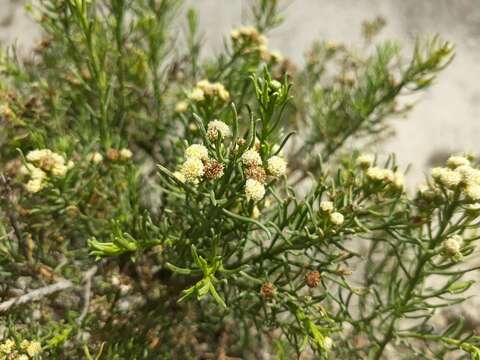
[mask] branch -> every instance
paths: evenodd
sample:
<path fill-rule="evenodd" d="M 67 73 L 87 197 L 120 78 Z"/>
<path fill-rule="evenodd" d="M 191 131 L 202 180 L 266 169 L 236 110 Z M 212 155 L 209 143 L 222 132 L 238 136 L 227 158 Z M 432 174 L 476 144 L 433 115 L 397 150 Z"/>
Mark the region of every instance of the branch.
<path fill-rule="evenodd" d="M 71 281 L 67 280 L 62 280 L 57 283 L 40 288 L 32 291 L 28 293 L 13 299 L 0 303 L 0 313 L 5 312 L 14 306 L 22 305 L 30 302 L 37 301 L 45 297 L 55 293 L 61 291 L 74 287 L 74 285 Z"/>
<path fill-rule="evenodd" d="M 91 292 L 92 279 L 98 269 L 98 265 L 95 265 L 89 269 L 84 275 L 83 280 L 84 284 L 84 295 L 83 293 L 84 304 L 80 315 L 77 320 L 77 323 L 80 324 L 82 323 L 88 312 L 89 304 L 90 304 Z"/>

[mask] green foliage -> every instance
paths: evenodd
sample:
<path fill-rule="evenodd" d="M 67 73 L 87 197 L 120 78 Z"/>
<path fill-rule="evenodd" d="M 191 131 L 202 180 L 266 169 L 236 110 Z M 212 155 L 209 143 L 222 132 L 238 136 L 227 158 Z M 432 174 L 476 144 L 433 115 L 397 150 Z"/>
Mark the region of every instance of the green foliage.
<path fill-rule="evenodd" d="M 21 59 L 13 49 L 4 50 L 0 58 L 1 187 L 0 240 L 1 347 L 0 357 L 20 359 L 22 339 L 40 342 L 43 351 L 36 358 L 75 359 L 198 359 L 218 357 L 261 358 L 260 350 L 277 358 L 364 359 L 401 358 L 439 359 L 449 357 L 480 359 L 480 342 L 464 319 L 448 320 L 444 329 L 434 321 L 465 300 L 474 281 L 464 276 L 475 269 L 467 261 L 474 256 L 480 197 L 480 172 L 470 157 L 451 157 L 444 168 L 433 169 L 426 185 L 412 196 L 405 189 L 404 174 L 391 155 L 385 162 L 358 152 L 389 135 L 390 120 L 409 112 L 403 96 L 424 92 L 453 58 L 452 46 L 437 37 L 418 41 L 408 58 L 395 42 L 375 43 L 375 36 L 385 24 L 381 18 L 364 25 L 365 44 L 355 50 L 329 42 L 314 43 L 301 70 L 269 48 L 265 34 L 282 22 L 279 1 L 252 1 L 251 26 L 233 30 L 219 54 L 203 54 L 197 14 L 192 8 L 184 11 L 175 0 L 45 0 L 30 9 L 43 29 L 45 38 L 30 56 Z"/>

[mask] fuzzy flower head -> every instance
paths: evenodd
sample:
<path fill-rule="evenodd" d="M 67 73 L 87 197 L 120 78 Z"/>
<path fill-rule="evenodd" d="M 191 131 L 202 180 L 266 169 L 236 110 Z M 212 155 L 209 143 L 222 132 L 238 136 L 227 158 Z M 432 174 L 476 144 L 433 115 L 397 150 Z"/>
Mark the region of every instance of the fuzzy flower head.
<path fill-rule="evenodd" d="M 119 152 L 119 155 L 120 159 L 126 161 L 131 159 L 133 155 L 132 151 L 130 149 L 126 148 L 122 148 Z"/>
<path fill-rule="evenodd" d="M 175 106 L 175 112 L 179 113 L 183 113 L 187 111 L 188 109 L 188 103 L 185 101 L 179 101 Z"/>
<path fill-rule="evenodd" d="M 194 158 L 187 158 L 187 159 L 181 168 L 181 173 L 184 177 L 186 182 L 194 183 L 198 183 L 200 177 L 203 176 L 204 172 L 204 166 L 201 160 Z"/>
<path fill-rule="evenodd" d="M 469 183 L 464 189 L 464 193 L 467 198 L 475 202 L 480 201 L 480 185 L 476 183 Z"/>
<path fill-rule="evenodd" d="M 463 240 L 461 236 L 457 235 L 453 235 L 445 240 L 442 244 L 442 247 L 445 253 L 451 256 L 454 256 L 459 254 L 460 253 L 461 245 Z"/>
<path fill-rule="evenodd" d="M 451 189 L 454 188 L 458 186 L 462 180 L 462 176 L 459 172 L 449 169 L 445 168 L 444 167 L 439 176 L 438 181 L 447 188 Z"/>
<path fill-rule="evenodd" d="M 373 165 L 374 161 L 374 156 L 370 154 L 361 154 L 356 160 L 356 164 L 361 167 L 365 169 L 367 169 Z"/>
<path fill-rule="evenodd" d="M 287 162 L 281 157 L 277 156 L 272 156 L 267 162 L 267 168 L 270 174 L 276 177 L 280 177 L 286 173 L 287 166 Z"/>
<path fill-rule="evenodd" d="M 203 101 L 207 97 L 212 98 L 216 97 L 220 99 L 225 102 L 229 100 L 230 96 L 229 92 L 225 88 L 223 84 L 216 82 L 212 83 L 207 80 L 202 80 L 197 83 L 195 88 L 190 95 L 190 99 L 197 101 Z"/>
<path fill-rule="evenodd" d="M 264 196 L 266 191 L 264 185 L 261 183 L 253 179 L 247 179 L 245 186 L 245 193 L 248 200 L 252 200 L 256 202 L 262 200 Z"/>
<path fill-rule="evenodd" d="M 460 166 L 469 166 L 470 164 L 470 160 L 463 156 L 450 156 L 447 161 L 446 163 L 449 168 L 455 169 Z"/>
<path fill-rule="evenodd" d="M 237 29 L 231 31 L 231 37 L 232 41 L 236 44 L 244 45 L 248 43 L 261 47 L 262 46 L 266 46 L 268 42 L 267 38 L 258 31 L 255 27 L 251 26 L 244 26 Z"/>
<path fill-rule="evenodd" d="M 48 149 L 40 149 L 36 150 L 33 150 L 28 153 L 26 157 L 27 161 L 31 162 L 36 166 L 47 172 L 50 172 L 54 176 L 61 177 L 65 176 L 70 167 L 66 163 L 65 158 L 59 154 L 56 153 Z"/>
<path fill-rule="evenodd" d="M 244 165 L 249 166 L 253 166 L 257 165 L 258 166 L 262 165 L 262 160 L 259 154 L 256 150 L 250 149 L 243 153 L 241 159 Z"/>
<path fill-rule="evenodd" d="M 244 173 L 247 178 L 256 180 L 264 184 L 267 176 L 265 171 L 262 166 L 256 165 L 252 165 L 254 166 L 248 166 L 244 171 Z"/>
<path fill-rule="evenodd" d="M 30 179 L 25 185 L 26 190 L 31 193 L 36 193 L 42 190 L 45 186 L 45 182 L 47 175 L 43 170 L 30 164 L 25 165 L 19 170 L 24 174 L 30 176 Z"/>
<path fill-rule="evenodd" d="M 213 120 L 208 123 L 207 128 L 207 135 L 211 141 L 215 141 L 220 135 L 220 139 L 223 139 L 231 136 L 232 134 L 230 129 L 228 125 L 225 123 L 219 120 Z"/>
<path fill-rule="evenodd" d="M 335 225 L 342 225 L 344 221 L 344 217 L 341 213 L 337 212 L 334 212 L 330 214 L 330 221 Z"/>
<path fill-rule="evenodd" d="M 94 152 L 87 155 L 87 161 L 91 162 L 95 164 L 98 164 L 102 162 L 103 160 L 103 156 L 102 154 L 98 152 Z"/>
<path fill-rule="evenodd" d="M 193 158 L 201 160 L 207 160 L 208 158 L 208 152 L 207 148 L 203 145 L 197 144 L 192 144 L 186 149 L 185 153 L 185 157 L 188 158 Z"/>
<path fill-rule="evenodd" d="M 0 353 L 8 355 L 9 354 L 14 350 L 16 346 L 15 341 L 11 339 L 7 339 L 1 344 L 0 345 Z"/>
<path fill-rule="evenodd" d="M 205 95 L 203 91 L 202 90 L 198 88 L 194 88 L 188 95 L 189 99 L 190 99 L 196 102 L 200 102 L 204 100 L 205 99 Z"/>
<path fill-rule="evenodd" d="M 324 212 L 325 212 L 329 213 L 333 211 L 334 207 L 334 206 L 333 202 L 329 201 L 322 201 L 320 204 L 320 209 Z"/>
<path fill-rule="evenodd" d="M 41 353 L 42 352 L 42 348 L 40 342 L 36 341 L 31 341 L 25 350 L 30 357 L 33 357 Z"/>
<path fill-rule="evenodd" d="M 215 160 L 209 160 L 205 162 L 204 167 L 204 174 L 207 179 L 215 180 L 220 178 L 223 176 L 224 172 L 224 165 L 219 162 Z"/>
<path fill-rule="evenodd" d="M 462 179 L 462 183 L 466 184 L 467 186 L 470 184 L 480 184 L 480 170 L 470 167 L 472 166 L 466 165 L 461 165 L 457 167 L 456 166 L 455 171 L 461 175 Z"/>
<path fill-rule="evenodd" d="M 387 169 L 383 169 L 376 167 L 371 167 L 367 169 L 366 174 L 367 178 L 368 178 L 373 181 L 382 182 L 380 181 L 388 182 L 392 182 L 395 176 L 393 172 L 391 170 Z"/>

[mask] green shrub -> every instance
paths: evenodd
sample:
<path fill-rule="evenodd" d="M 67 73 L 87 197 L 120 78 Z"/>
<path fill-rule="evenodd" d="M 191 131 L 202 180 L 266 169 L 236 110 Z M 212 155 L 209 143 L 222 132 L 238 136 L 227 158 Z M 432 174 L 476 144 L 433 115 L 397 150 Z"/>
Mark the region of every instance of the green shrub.
<path fill-rule="evenodd" d="M 452 46 L 436 37 L 419 41 L 407 58 L 399 45 L 389 41 L 377 44 L 374 38 L 385 23 L 379 18 L 363 26 L 365 42 L 354 49 L 329 42 L 314 43 L 301 69 L 269 48 L 265 34 L 282 22 L 277 1 L 262 0 L 251 3 L 251 25 L 233 30 L 220 54 L 204 54 L 195 10 L 183 11 L 177 0 L 45 0 L 30 9 L 43 29 L 44 39 L 30 56 L 18 57 L 14 48 L 2 51 L 0 59 L 1 183 L 0 242 L 2 359 L 179 359 L 274 358 L 387 359 L 437 359 L 449 357 L 480 359 L 479 341 L 463 318 L 445 316 L 443 309 L 459 305 L 473 282 L 463 276 L 476 269 L 467 265 L 474 252 L 480 200 L 480 173 L 470 156 L 451 156 L 444 167 L 434 169 L 417 192 L 405 188 L 404 172 L 392 156 L 383 161 L 362 151 L 389 135 L 391 119 L 406 114 L 411 107 L 402 97 L 424 91 L 453 57 Z M 446 317 L 442 327 L 435 319 Z"/>

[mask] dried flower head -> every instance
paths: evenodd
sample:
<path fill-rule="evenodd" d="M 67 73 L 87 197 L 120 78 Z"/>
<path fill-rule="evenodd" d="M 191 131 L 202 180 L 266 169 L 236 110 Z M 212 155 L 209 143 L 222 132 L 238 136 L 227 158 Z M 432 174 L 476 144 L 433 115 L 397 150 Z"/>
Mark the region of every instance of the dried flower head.
<path fill-rule="evenodd" d="M 231 136 L 231 131 L 228 125 L 225 123 L 219 120 L 213 120 L 208 123 L 207 128 L 207 134 L 209 138 L 211 141 L 215 141 L 218 137 L 220 134 L 220 139 L 223 139 Z"/>
<path fill-rule="evenodd" d="M 321 276 L 319 272 L 317 271 L 312 271 L 307 273 L 305 280 L 306 283 L 309 288 L 314 288 L 318 286 L 320 282 L 321 278 Z"/>
<path fill-rule="evenodd" d="M 276 292 L 276 288 L 272 283 L 268 282 L 262 284 L 260 290 L 260 294 L 263 298 L 267 300 L 271 300 L 274 296 Z"/>
<path fill-rule="evenodd" d="M 198 144 L 191 144 L 185 151 L 185 157 L 188 158 L 193 158 L 201 160 L 207 160 L 208 158 L 208 150 L 204 145 Z"/>
<path fill-rule="evenodd" d="M 244 165 L 249 166 L 262 165 L 262 160 L 259 153 L 255 150 L 251 149 L 245 151 L 242 155 L 241 159 Z"/>
<path fill-rule="evenodd" d="M 111 148 L 107 150 L 106 155 L 109 160 L 113 161 L 117 161 L 119 158 L 120 157 L 119 150 L 112 148 Z"/>
<path fill-rule="evenodd" d="M 222 177 L 224 173 L 224 165 L 216 160 L 212 159 L 205 162 L 204 167 L 204 174 L 207 179 L 212 179 L 210 180 L 218 179 Z"/>
<path fill-rule="evenodd" d="M 247 179 L 245 186 L 245 193 L 248 200 L 258 201 L 262 200 L 264 196 L 266 191 L 264 185 L 261 183 L 253 179 Z"/>
<path fill-rule="evenodd" d="M 267 168 L 270 174 L 276 177 L 283 176 L 286 172 L 287 167 L 287 163 L 282 157 L 278 156 L 272 156 L 267 162 Z"/>
<path fill-rule="evenodd" d="M 257 165 L 253 165 L 247 167 L 244 172 L 246 177 L 249 179 L 253 179 L 261 183 L 265 183 L 266 177 L 266 173 L 263 167 Z"/>

